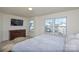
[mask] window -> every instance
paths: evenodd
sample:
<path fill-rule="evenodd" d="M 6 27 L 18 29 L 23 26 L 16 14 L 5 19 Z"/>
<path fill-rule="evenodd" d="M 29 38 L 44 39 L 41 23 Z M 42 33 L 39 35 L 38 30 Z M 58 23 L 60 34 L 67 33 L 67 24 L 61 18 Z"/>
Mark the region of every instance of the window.
<path fill-rule="evenodd" d="M 29 30 L 31 33 L 34 29 L 34 20 L 30 20 L 29 23 Z"/>
<path fill-rule="evenodd" d="M 66 34 L 66 25 L 67 27 L 66 22 L 66 17 L 61 17 L 63 18 L 50 18 L 45 20 L 45 30 L 46 32 L 50 32 L 57 33 Z"/>
<path fill-rule="evenodd" d="M 56 34 L 57 33 L 66 34 L 66 17 L 62 17 L 64 18 L 56 18 L 55 21 L 54 27 L 55 29 Z"/>
<path fill-rule="evenodd" d="M 48 32 L 52 32 L 53 27 L 52 29 L 53 24 L 53 20 L 50 18 L 51 19 L 47 19 L 45 22 L 45 31 Z"/>

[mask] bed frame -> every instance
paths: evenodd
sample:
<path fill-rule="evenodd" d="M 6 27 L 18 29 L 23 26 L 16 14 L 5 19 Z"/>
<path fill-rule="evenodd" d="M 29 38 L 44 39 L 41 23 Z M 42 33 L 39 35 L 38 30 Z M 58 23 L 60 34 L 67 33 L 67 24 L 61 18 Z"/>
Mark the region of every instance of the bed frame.
<path fill-rule="evenodd" d="M 11 30 L 9 31 L 9 35 L 10 39 L 8 40 L 12 40 L 18 37 L 26 37 L 26 30 L 24 29 L 20 29 L 22 30 Z"/>

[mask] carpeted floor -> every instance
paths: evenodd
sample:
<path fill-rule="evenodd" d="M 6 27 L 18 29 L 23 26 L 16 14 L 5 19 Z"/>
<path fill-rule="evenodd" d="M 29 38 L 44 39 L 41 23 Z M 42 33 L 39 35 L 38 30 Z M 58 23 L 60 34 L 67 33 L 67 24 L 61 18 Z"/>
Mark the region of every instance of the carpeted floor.
<path fill-rule="evenodd" d="M 17 38 L 11 41 L 7 40 L 0 43 L 0 52 L 11 52 L 12 47 L 17 43 L 23 41 L 27 39 L 28 38 L 22 37 L 18 37 L 20 38 Z"/>

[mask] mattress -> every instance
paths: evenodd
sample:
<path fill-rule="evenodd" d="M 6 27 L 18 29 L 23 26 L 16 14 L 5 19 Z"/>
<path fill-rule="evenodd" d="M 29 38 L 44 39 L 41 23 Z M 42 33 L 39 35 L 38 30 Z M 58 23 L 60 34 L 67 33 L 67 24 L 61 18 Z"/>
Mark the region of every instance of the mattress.
<path fill-rule="evenodd" d="M 11 51 L 16 52 L 60 52 L 64 51 L 65 39 L 64 37 L 60 36 L 53 35 L 47 34 L 44 34 L 40 35 L 36 37 L 23 41 L 14 45 Z"/>

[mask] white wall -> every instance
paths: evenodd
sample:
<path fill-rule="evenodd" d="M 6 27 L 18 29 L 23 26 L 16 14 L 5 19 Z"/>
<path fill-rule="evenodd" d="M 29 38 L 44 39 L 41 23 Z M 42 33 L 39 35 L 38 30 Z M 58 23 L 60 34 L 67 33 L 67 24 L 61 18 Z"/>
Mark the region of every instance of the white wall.
<path fill-rule="evenodd" d="M 1 36 L 3 36 L 2 29 L 3 28 L 2 23 L 2 15 L 0 15 L 0 42 L 1 42 L 3 37 Z"/>
<path fill-rule="evenodd" d="M 66 16 L 67 18 L 67 32 L 68 34 L 73 33 L 79 32 L 79 26 L 78 28 L 79 24 L 79 8 L 78 10 L 74 10 L 65 12 L 63 12 L 52 14 L 41 16 L 36 16 L 35 19 L 35 28 L 34 35 L 38 35 L 44 33 L 44 23 L 46 18 L 55 18 L 62 17 Z"/>
<path fill-rule="evenodd" d="M 22 17 L 11 15 L 0 13 L 0 26 L 1 30 L 0 33 L 1 31 L 0 36 L 0 41 L 9 40 L 9 30 L 24 29 L 26 29 L 26 33 L 28 33 L 27 30 L 27 18 L 23 17 Z M 24 20 L 24 22 L 23 26 L 10 26 L 10 24 L 11 18 L 20 19 Z M 2 38 L 2 36 L 3 36 L 3 37 Z"/>

